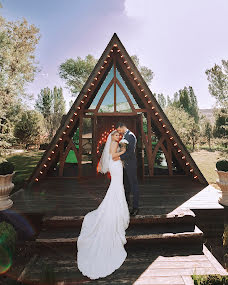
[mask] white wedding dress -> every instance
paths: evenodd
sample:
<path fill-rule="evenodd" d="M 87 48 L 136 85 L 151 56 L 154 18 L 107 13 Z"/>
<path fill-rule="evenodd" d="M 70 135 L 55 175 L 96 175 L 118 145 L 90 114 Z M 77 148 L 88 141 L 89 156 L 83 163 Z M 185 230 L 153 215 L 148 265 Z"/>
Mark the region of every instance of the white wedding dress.
<path fill-rule="evenodd" d="M 126 243 L 125 230 L 128 229 L 130 217 L 123 184 L 123 166 L 121 160 L 113 161 L 111 155 L 109 155 L 108 167 L 111 175 L 111 183 L 103 200 L 98 208 L 86 214 L 83 221 L 80 234 L 77 241 L 77 260 L 78 268 L 83 274 L 91 279 L 95 279 L 104 277 L 112 273 L 121 266 L 125 259 L 126 259 L 127 253 L 124 247 Z"/>

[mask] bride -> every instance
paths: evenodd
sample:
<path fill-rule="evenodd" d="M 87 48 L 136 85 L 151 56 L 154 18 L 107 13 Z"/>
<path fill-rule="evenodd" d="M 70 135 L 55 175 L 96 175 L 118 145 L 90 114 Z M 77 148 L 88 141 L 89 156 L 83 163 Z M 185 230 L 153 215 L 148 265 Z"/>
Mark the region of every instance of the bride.
<path fill-rule="evenodd" d="M 83 221 L 80 234 L 77 241 L 77 260 L 78 268 L 83 274 L 91 279 L 97 279 L 109 275 L 121 266 L 125 259 L 126 259 L 127 253 L 124 247 L 126 243 L 125 231 L 129 225 L 130 216 L 124 190 L 123 181 L 123 166 L 119 157 L 127 150 L 118 150 L 119 133 L 114 129 L 109 135 L 102 154 L 98 167 L 98 171 L 102 173 L 110 172 L 111 178 L 111 182 L 104 198 L 98 208 L 86 214 Z"/>

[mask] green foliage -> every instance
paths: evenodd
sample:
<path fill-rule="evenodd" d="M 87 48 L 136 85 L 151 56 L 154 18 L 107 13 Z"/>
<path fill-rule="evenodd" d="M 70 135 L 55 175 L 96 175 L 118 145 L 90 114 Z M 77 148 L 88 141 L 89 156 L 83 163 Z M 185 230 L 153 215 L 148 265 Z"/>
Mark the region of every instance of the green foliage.
<path fill-rule="evenodd" d="M 15 250 L 15 246 L 17 237 L 17 233 L 13 226 L 10 224 L 6 222 L 1 222 L 0 225 L 0 247 L 7 249 L 9 252 L 12 256 Z"/>
<path fill-rule="evenodd" d="M 211 149 L 211 140 L 213 136 L 212 127 L 212 125 L 210 121 L 204 116 L 203 116 L 201 120 L 201 125 L 200 123 L 201 129 L 201 136 L 206 138 L 207 141 L 210 149 Z"/>
<path fill-rule="evenodd" d="M 12 174 L 14 170 L 14 164 L 8 161 L 3 161 L 5 162 L 0 163 L 0 175 Z"/>
<path fill-rule="evenodd" d="M 194 151 L 195 144 L 198 138 L 199 134 L 199 128 L 198 124 L 195 123 L 194 118 L 189 115 L 184 109 L 179 107 L 179 108 L 173 106 L 170 106 L 166 107 L 165 112 L 167 116 L 177 133 L 178 134 L 185 145 L 189 145 L 190 142 L 192 142 L 192 147 Z"/>
<path fill-rule="evenodd" d="M 50 117 L 52 109 L 53 99 L 52 93 L 50 89 L 51 88 L 45 87 L 47 88 L 41 89 L 40 94 L 38 94 L 38 99 L 36 100 L 35 107 L 44 117 L 45 119 Z"/>
<path fill-rule="evenodd" d="M 69 59 L 60 65 L 59 70 L 59 74 L 61 78 L 65 80 L 67 85 L 71 91 L 74 96 L 77 96 L 78 94 L 81 90 L 84 84 L 90 75 L 98 60 L 93 57 L 93 56 L 89 54 L 83 60 L 80 56 L 75 59 Z M 142 76 L 148 85 L 149 84 L 150 84 L 153 78 L 153 74 L 152 70 L 144 66 L 141 66 L 139 62 L 139 58 L 135 55 L 134 54 L 131 58 L 139 70 Z"/>
<path fill-rule="evenodd" d="M 179 91 L 174 94 L 174 97 L 173 102 L 169 97 L 168 100 L 168 105 L 174 106 L 175 107 L 184 109 L 190 116 L 194 118 L 195 122 L 198 123 L 199 121 L 199 110 L 196 96 L 191 86 L 187 87 L 184 87 L 184 89 L 180 89 Z"/>
<path fill-rule="evenodd" d="M 39 30 L 33 25 L 29 25 L 27 21 L 24 18 L 22 21 L 8 22 L 2 17 L 0 17 L 0 87 L 0 91 L 2 99 L 2 106 L 1 106 L 3 110 L 8 109 L 7 105 L 11 104 L 19 94 L 25 96 L 25 92 L 24 88 L 26 83 L 34 80 L 34 75 L 37 70 L 37 64 L 35 60 L 35 50 L 40 38 L 39 34 Z"/>
<path fill-rule="evenodd" d="M 37 144 L 39 145 L 42 140 L 45 133 L 43 115 L 41 114 L 37 111 L 33 110 L 28 110 L 30 111 L 25 111 L 22 115 L 21 120 L 15 125 L 14 134 L 16 138 L 17 138 L 19 143 L 24 144 Z"/>
<path fill-rule="evenodd" d="M 56 284 L 56 278 L 54 270 L 52 266 L 48 264 L 44 263 L 42 265 L 41 274 L 40 278 L 41 284 L 49 285 L 53 285 Z"/>
<path fill-rule="evenodd" d="M 165 97 L 162 93 L 159 94 L 153 93 L 153 95 L 156 99 L 163 110 L 167 105 L 167 101 Z"/>
<path fill-rule="evenodd" d="M 221 159 L 216 162 L 216 166 L 217 170 L 222 171 L 223 171 L 227 172 L 228 170 L 228 160 L 224 159 Z"/>
<path fill-rule="evenodd" d="M 25 84 L 34 80 L 34 75 L 38 69 L 37 68 L 37 63 L 35 60 L 35 50 L 39 40 L 39 30 L 33 25 L 29 25 L 27 21 L 24 19 L 20 21 L 10 22 L 0 16 L 0 95 L 0 153 L 3 153 L 5 149 L 10 147 L 15 141 L 13 133 L 14 126 L 19 119 L 20 119 L 21 113 L 24 107 L 21 101 L 24 98 L 30 98 L 25 92 Z"/>
<path fill-rule="evenodd" d="M 152 71 L 152 70 L 145 66 L 141 66 L 139 60 L 138 56 L 136 55 L 132 55 L 131 58 L 141 74 L 143 78 L 148 85 L 150 84 L 153 78 L 154 74 Z"/>
<path fill-rule="evenodd" d="M 222 137 L 226 138 L 228 141 L 228 109 L 224 108 L 222 108 L 214 111 L 215 122 L 215 126 L 213 132 L 215 137 L 221 138 Z"/>
<path fill-rule="evenodd" d="M 218 274 L 212 274 L 208 275 L 192 275 L 193 280 L 195 285 L 227 285 L 228 283 L 228 277 L 226 276 L 222 276 Z"/>
<path fill-rule="evenodd" d="M 224 60 L 222 60 L 222 64 L 221 65 L 215 64 L 211 69 L 207 69 L 205 73 L 206 73 L 208 81 L 209 81 L 209 91 L 212 96 L 215 97 L 217 104 L 221 106 L 222 107 L 228 107 L 228 61 Z"/>
<path fill-rule="evenodd" d="M 93 56 L 89 54 L 83 60 L 80 56 L 75 60 L 71 58 L 62 63 L 59 68 L 59 74 L 61 78 L 65 80 L 67 85 L 75 97 L 79 92 L 80 92 L 84 84 L 88 78 L 92 71 L 97 61 Z"/>
<path fill-rule="evenodd" d="M 53 137 L 61 122 L 62 116 L 64 115 L 65 111 L 65 101 L 63 96 L 63 92 L 62 88 L 58 88 L 55 86 L 53 90 L 53 91 L 49 88 L 47 87 L 41 90 L 36 101 L 35 108 L 36 109 L 43 115 L 45 120 L 44 119 L 45 126 L 49 134 L 49 138 Z"/>

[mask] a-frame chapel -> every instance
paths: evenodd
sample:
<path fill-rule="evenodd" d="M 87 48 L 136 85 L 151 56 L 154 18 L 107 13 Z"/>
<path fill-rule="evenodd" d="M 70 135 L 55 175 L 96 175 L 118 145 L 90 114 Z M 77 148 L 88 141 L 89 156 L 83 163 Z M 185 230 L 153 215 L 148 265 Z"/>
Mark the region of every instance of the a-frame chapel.
<path fill-rule="evenodd" d="M 149 88 L 116 34 L 114 34 L 68 113 L 63 117 L 62 122 L 43 155 L 34 170 L 28 181 L 29 184 L 38 182 L 44 179 L 48 176 L 56 176 L 65 177 L 69 176 L 69 169 L 71 169 L 70 176 L 74 176 L 79 178 L 89 175 L 96 175 L 96 168 L 101 154 L 102 148 L 108 135 L 113 129 L 118 120 L 126 123 L 129 129 L 133 131 L 137 137 L 138 176 L 142 183 L 148 178 L 158 176 L 176 176 L 176 180 L 180 176 L 190 176 L 193 181 L 203 184 L 208 185 L 208 183 L 191 156 Z M 66 161 L 70 152 L 74 155 L 75 161 L 70 163 Z M 76 133 L 78 139 L 74 140 Z M 85 150 L 85 144 L 87 144 L 87 149 Z M 84 127 L 86 122 L 87 128 Z M 88 132 L 88 124 L 90 129 Z"/>

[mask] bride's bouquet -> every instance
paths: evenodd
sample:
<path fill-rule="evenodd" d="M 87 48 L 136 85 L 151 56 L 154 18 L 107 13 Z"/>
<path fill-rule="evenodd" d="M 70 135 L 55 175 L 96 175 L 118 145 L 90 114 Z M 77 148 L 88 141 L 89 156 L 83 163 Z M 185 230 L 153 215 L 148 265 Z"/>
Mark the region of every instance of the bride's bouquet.
<path fill-rule="evenodd" d="M 122 148 L 127 149 L 127 147 L 129 143 L 126 139 L 121 139 L 119 143 L 120 148 L 122 149 L 124 149 Z"/>

